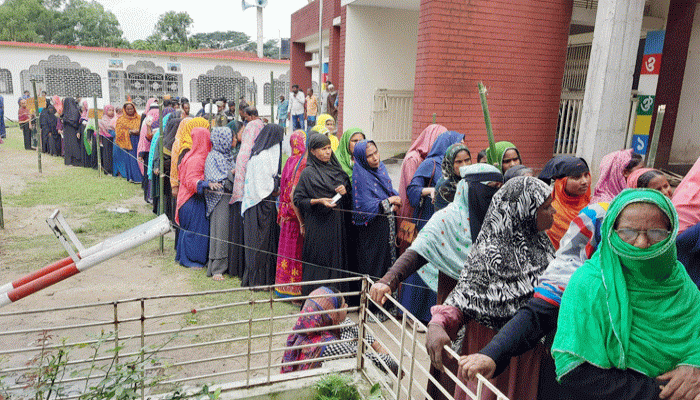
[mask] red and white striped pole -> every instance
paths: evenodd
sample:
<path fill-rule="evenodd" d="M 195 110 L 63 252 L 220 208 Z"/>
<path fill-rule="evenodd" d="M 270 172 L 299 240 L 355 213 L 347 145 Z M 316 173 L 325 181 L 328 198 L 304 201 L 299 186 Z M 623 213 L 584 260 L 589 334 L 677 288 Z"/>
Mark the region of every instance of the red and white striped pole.
<path fill-rule="evenodd" d="M 38 271 L 9 284 L 3 285 L 3 288 L 13 285 L 11 290 L 0 294 L 0 308 L 5 306 L 90 268 L 135 247 L 168 233 L 171 229 L 169 220 L 166 215 L 162 215 L 157 218 L 134 229 L 129 230 L 130 237 L 124 237 L 124 233 L 118 237 L 122 240 L 111 242 L 109 247 L 103 246 L 107 241 L 84 251 L 83 258 L 74 264 L 69 256 L 68 263 L 62 266 L 57 266 L 66 261 L 65 259 L 45 267 Z M 18 281 L 20 286 L 14 286 Z"/>

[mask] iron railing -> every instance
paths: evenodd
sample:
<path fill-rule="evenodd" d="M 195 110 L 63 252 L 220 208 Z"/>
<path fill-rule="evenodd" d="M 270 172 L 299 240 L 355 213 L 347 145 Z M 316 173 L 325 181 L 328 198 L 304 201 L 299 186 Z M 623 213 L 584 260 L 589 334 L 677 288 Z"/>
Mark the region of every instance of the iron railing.
<path fill-rule="evenodd" d="M 392 297 L 388 300 L 403 313 L 399 320 L 380 307 L 374 308 L 387 315 L 388 321 L 381 324 L 369 305 L 374 304 L 368 295 L 370 280 L 364 277 L 304 283 L 300 285 L 345 285 L 353 288 L 341 294 L 346 298 L 360 295 L 360 306 L 347 308 L 348 312 L 356 316 L 360 341 L 338 339 L 331 343 L 351 342 L 358 347 L 355 355 L 337 355 L 318 358 L 323 362 L 350 357 L 350 361 L 323 368 L 282 374 L 282 355 L 287 348 L 286 339 L 291 333 L 310 332 L 320 328 L 293 331 L 292 327 L 300 314 L 291 301 L 302 301 L 310 297 L 277 298 L 273 286 L 150 296 L 112 301 L 29 310 L 21 309 L 20 303 L 7 307 L 15 311 L 0 313 L 0 322 L 4 328 L 0 333 L 0 387 L 11 398 L 33 397 L 32 391 L 40 378 L 36 373 L 45 373 L 57 354 L 63 354 L 63 363 L 57 367 L 62 371 L 52 384 L 63 389 L 54 398 L 76 399 L 101 382 L 109 381 L 121 365 L 136 371 L 142 378 L 137 380 L 141 398 L 154 398 L 177 389 L 192 392 L 204 385 L 226 391 L 247 390 L 258 387 L 273 387 L 277 383 L 326 374 L 355 372 L 371 383 L 380 382 L 386 399 L 432 398 L 425 387 L 429 380 L 449 399 L 454 398 L 429 374 L 429 357 L 418 329 L 423 325 Z M 397 375 L 382 361 L 385 372 L 379 372 L 367 355 L 370 348 L 366 333 L 372 334 L 397 362 L 402 372 Z M 473 399 L 481 398 L 482 391 L 491 391 L 500 399 L 508 399 L 488 381 L 479 375 L 475 394 L 451 372 L 447 371 L 448 376 Z M 453 358 L 459 356 L 446 346 Z"/>

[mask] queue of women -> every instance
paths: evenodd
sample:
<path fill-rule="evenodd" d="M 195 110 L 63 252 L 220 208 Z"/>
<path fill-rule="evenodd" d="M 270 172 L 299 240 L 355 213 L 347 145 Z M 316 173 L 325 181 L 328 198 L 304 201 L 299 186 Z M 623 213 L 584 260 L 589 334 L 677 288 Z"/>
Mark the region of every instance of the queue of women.
<path fill-rule="evenodd" d="M 477 372 L 490 379 L 511 399 L 700 399 L 700 174 L 700 159 L 674 192 L 662 172 L 644 167 L 642 157 L 629 150 L 615 151 L 602 160 L 598 182 L 592 191 L 589 166 L 584 159 L 564 155 L 551 159 L 537 177 L 522 163 L 526 157 L 510 142 L 500 142 L 473 158 L 464 135 L 436 124 L 428 126 L 412 144 L 404 159 L 397 191 L 381 159 L 380 148 L 359 129 L 347 129 L 338 140 L 333 119 L 323 114 L 310 132 L 294 131 L 289 138 L 291 153 L 285 162 L 282 152 L 283 127 L 263 122 L 252 107 L 240 110 L 243 122 L 234 120 L 225 125 L 189 115 L 189 104 L 166 103 L 161 134 L 158 104 L 151 100 L 143 117 L 138 115 L 134 103 L 123 104 L 120 115 L 108 105 L 98 127 L 91 127 L 101 140 L 80 140 L 81 111 L 74 99 L 64 99 L 61 112 L 52 106 L 39 120 L 50 125 L 46 150 L 61 153 L 53 132 L 62 132 L 66 163 L 75 165 L 91 145 L 102 150 L 113 174 L 143 185 L 145 198 L 157 209 L 159 176 L 164 176 L 164 211 L 177 226 L 176 260 L 185 267 L 205 269 L 215 281 L 238 276 L 243 286 L 275 285 L 278 296 L 325 295 L 334 300 L 308 299 L 302 307 L 314 317 L 301 317 L 288 341 L 284 372 L 318 366 L 311 358 L 348 351 L 323 345 L 338 338 L 343 308 L 358 301 L 336 293 L 359 289 L 344 281 L 335 288 L 313 288 L 299 283 L 361 275 L 374 278 L 369 297 L 382 306 L 389 294 L 396 293 L 402 304 L 428 326 L 427 345 L 431 358 L 431 374 L 459 399 L 467 397 L 441 373 L 447 367 L 472 386 Z M 461 328 L 464 332 L 458 361 L 441 350 L 456 339 Z M 389 357 L 382 360 L 395 374 L 397 368 Z M 430 395 L 439 399 L 443 394 L 430 384 Z M 165 163 L 160 166 L 160 142 Z M 52 115 L 62 112 L 61 121 Z"/>

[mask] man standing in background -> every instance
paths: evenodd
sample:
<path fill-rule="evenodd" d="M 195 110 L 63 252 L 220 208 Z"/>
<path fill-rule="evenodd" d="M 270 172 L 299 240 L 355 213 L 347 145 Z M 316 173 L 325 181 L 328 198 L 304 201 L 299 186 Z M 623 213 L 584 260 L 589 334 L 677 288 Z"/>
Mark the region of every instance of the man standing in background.
<path fill-rule="evenodd" d="M 293 130 L 304 129 L 305 102 L 305 98 L 304 93 L 300 91 L 298 85 L 292 85 L 292 91 L 290 94 L 290 109 L 292 121 L 292 126 Z"/>
<path fill-rule="evenodd" d="M 306 97 L 306 113 L 305 118 L 306 116 L 307 130 L 315 126 L 318 113 L 318 98 L 315 96 L 312 88 L 308 88 L 308 94 Z"/>
<path fill-rule="evenodd" d="M 281 95 L 279 98 L 279 102 L 277 110 L 279 115 L 277 117 L 279 125 L 283 127 L 286 132 L 286 122 L 289 117 L 289 101 L 285 99 L 285 97 Z"/>

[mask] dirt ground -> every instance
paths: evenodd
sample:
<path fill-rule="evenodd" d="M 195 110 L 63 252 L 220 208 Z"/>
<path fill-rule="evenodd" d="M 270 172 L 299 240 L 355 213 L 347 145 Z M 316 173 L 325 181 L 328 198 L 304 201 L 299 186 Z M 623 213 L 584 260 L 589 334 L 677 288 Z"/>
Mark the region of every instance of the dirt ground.
<path fill-rule="evenodd" d="M 69 344 L 91 341 L 100 343 L 99 354 L 106 356 L 114 346 L 115 303 L 119 300 L 237 288 L 240 284 L 237 278 L 215 282 L 205 276 L 205 271 L 184 268 L 174 263 L 173 233 L 166 235 L 164 254 L 160 252 L 157 239 L 0 309 L 0 385 L 17 386 L 27 382 L 26 371 L 36 365 L 32 360 L 41 344 L 58 347 L 62 340 Z M 97 171 L 65 166 L 62 159 L 42 154 L 43 173 L 37 173 L 37 153 L 22 149 L 18 130 L 8 131 L 10 137 L 0 148 L 0 188 L 3 202 L 5 229 L 0 231 L 0 284 L 17 279 L 67 255 L 46 224 L 46 219 L 55 208 L 60 210 L 86 248 L 132 227 L 128 222 L 119 222 L 126 217 L 105 210 L 123 207 L 133 211 L 129 217 L 141 224 L 153 217 L 149 205 L 144 203 L 141 187 L 110 176 L 97 177 Z M 284 348 L 286 336 L 276 336 L 271 340 L 263 335 L 291 329 L 295 319 L 274 321 L 271 330 L 269 321 L 250 322 L 255 336 L 248 342 L 248 323 L 233 325 L 233 321 L 271 318 L 269 303 L 253 307 L 236 305 L 254 300 L 269 299 L 269 294 L 247 291 L 233 293 L 147 299 L 142 323 L 140 301 L 118 303 L 117 312 L 120 355 L 141 350 L 141 333 L 145 332 L 143 343 L 145 348 L 161 347 L 152 374 L 162 374 L 171 377 L 200 377 L 180 384 L 190 385 L 245 379 L 244 368 L 268 365 L 266 349 Z M 72 347 L 70 357 L 76 366 L 69 365 L 68 372 L 78 372 L 82 367 L 78 361 L 91 358 L 94 346 Z M 109 192 L 106 201 L 85 205 L 81 198 L 92 198 L 96 191 Z M 298 309 L 291 305 L 275 303 L 274 315 L 286 315 Z M 54 197 L 52 191 L 60 185 L 76 188 L 66 195 Z M 79 393 L 78 378 L 68 385 L 70 392 Z M 272 353 L 271 363 L 281 362 L 282 350 Z M 252 354 L 234 359 L 218 359 L 230 354 Z M 210 361 L 181 365 L 176 363 L 210 358 Z M 221 341 L 207 346 L 188 348 L 182 346 L 200 345 L 208 341 Z M 252 377 L 266 376 L 267 370 L 253 371 Z M 427 360 L 424 355 L 419 361 L 427 367 Z M 85 307 L 64 309 L 74 305 L 90 305 Z M 225 342 L 236 337 L 247 340 Z"/>

